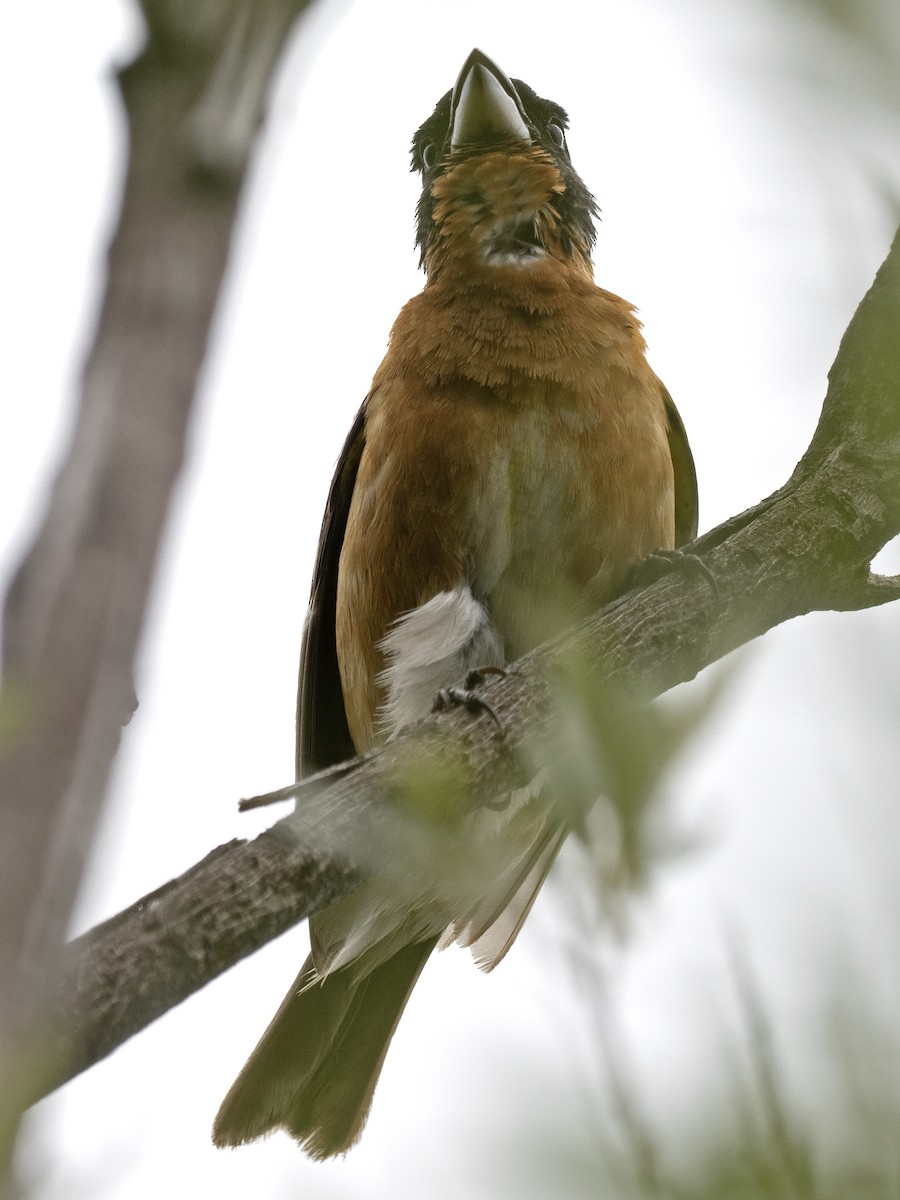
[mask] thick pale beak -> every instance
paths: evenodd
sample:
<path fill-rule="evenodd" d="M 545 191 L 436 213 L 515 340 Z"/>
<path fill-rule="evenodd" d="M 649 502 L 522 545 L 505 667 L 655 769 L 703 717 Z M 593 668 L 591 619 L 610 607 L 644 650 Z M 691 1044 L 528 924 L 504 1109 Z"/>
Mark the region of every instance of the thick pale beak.
<path fill-rule="evenodd" d="M 473 49 L 463 66 L 454 87 L 451 101 L 450 138 L 451 148 L 456 149 L 464 144 L 488 142 L 505 137 L 515 137 L 527 142 L 532 140 L 520 99 L 511 81 L 493 61 L 477 49 Z"/>

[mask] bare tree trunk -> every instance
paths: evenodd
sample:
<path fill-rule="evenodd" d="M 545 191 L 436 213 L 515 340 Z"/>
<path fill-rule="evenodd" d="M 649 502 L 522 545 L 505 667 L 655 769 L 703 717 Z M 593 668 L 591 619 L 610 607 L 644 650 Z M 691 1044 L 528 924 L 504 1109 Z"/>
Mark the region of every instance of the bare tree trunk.
<path fill-rule="evenodd" d="M 85 370 L 77 425 L 40 529 L 10 588 L 5 607 L 4 716 L 10 732 L 0 762 L 0 1028 L 6 1035 L 0 1116 L 0 1176 L 17 1126 L 19 1099 L 14 1081 L 42 1071 L 32 1047 L 15 1044 L 13 1036 L 57 963 L 123 727 L 134 708 L 132 670 L 169 503 L 183 460 L 191 405 L 228 256 L 235 214 L 273 73 L 292 29 L 310 0 L 194 0 L 187 5 L 141 0 L 149 36 L 141 55 L 118 75 L 129 123 L 130 153 L 120 218 L 110 251 L 107 287 L 96 336 Z"/>

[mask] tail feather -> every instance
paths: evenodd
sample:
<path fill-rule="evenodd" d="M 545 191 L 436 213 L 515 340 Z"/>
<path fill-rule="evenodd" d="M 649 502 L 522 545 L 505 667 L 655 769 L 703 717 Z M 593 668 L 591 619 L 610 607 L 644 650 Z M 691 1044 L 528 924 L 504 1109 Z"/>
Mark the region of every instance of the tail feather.
<path fill-rule="evenodd" d="M 547 839 L 530 863 L 528 873 L 522 878 L 516 891 L 501 913 L 497 915 L 489 925 L 480 929 L 469 928 L 458 944 L 470 947 L 477 967 L 485 971 L 492 971 L 504 957 L 516 939 L 527 917 L 569 831 L 564 828 L 548 831 Z"/>
<path fill-rule="evenodd" d="M 435 943 L 433 939 L 405 947 L 356 983 L 341 970 L 307 987 L 313 967 L 309 959 L 221 1106 L 213 1127 L 213 1141 L 220 1146 L 236 1146 L 282 1127 L 315 1158 L 326 1158 L 347 1151 L 362 1132 L 387 1049 L 414 985 Z"/>

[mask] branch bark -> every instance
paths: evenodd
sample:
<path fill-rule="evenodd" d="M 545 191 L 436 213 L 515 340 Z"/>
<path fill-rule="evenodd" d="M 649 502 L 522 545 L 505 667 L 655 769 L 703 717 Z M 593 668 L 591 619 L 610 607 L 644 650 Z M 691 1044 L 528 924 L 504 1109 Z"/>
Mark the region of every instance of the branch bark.
<path fill-rule="evenodd" d="M 5 606 L 4 734 L 0 773 L 0 1026 L 9 1053 L 10 1030 L 46 988 L 45 976 L 57 968 L 71 909 L 100 812 L 120 734 L 133 709 L 132 668 L 170 498 L 183 460 L 192 400 L 230 247 L 235 214 L 274 70 L 294 25 L 310 0 L 194 0 L 188 5 L 162 0 L 141 0 L 149 36 L 141 55 L 117 77 L 129 120 L 130 154 L 118 226 L 110 250 L 106 292 L 93 347 L 87 361 L 76 428 L 39 532 L 12 583 Z M 0 1188 L 17 1108 L 5 1070 L 3 1099 L 9 1106 L 0 1113 Z"/>
<path fill-rule="evenodd" d="M 485 688 L 505 733 L 499 737 L 494 723 L 457 709 L 436 714 L 374 753 L 283 791 L 272 798 L 298 798 L 298 810 L 252 842 L 222 846 L 194 869 L 70 945 L 50 1019 L 55 1038 L 67 1046 L 65 1066 L 47 1072 L 35 1088 L 35 1098 L 70 1078 L 270 938 L 355 885 L 361 876 L 401 853 L 417 853 L 454 815 L 520 784 L 559 753 L 564 736 L 559 680 L 578 676 L 644 703 L 781 622 L 814 610 L 866 608 L 900 598 L 900 580 L 871 575 L 870 560 L 900 528 L 900 232 L 845 334 L 832 370 L 820 420 L 809 448 L 785 486 L 761 503 L 698 539 L 685 563 L 622 596 L 585 622 L 530 654 Z M 405 803 L 411 789 L 429 797 L 429 815 Z"/>

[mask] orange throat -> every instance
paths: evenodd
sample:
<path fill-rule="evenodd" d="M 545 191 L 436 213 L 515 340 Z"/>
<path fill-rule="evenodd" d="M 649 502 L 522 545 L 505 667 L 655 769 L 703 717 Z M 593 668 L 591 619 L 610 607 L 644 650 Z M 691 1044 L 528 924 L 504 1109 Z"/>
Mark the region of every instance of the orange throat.
<path fill-rule="evenodd" d="M 432 186 L 436 234 L 425 258 L 429 280 L 459 275 L 469 281 L 510 278 L 520 281 L 523 273 L 541 275 L 551 264 L 558 270 L 563 265 L 583 276 L 592 277 L 589 248 L 581 239 L 564 238 L 557 201 L 567 187 L 552 157 L 539 146 L 517 145 L 472 157 L 463 157 L 439 175 Z"/>

